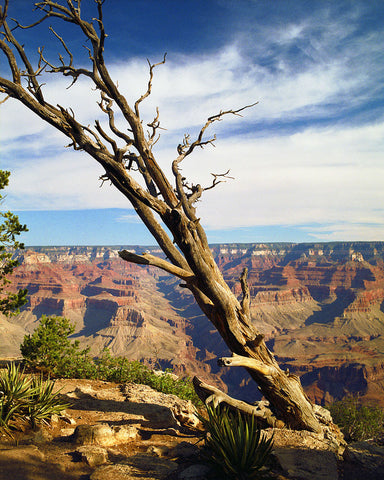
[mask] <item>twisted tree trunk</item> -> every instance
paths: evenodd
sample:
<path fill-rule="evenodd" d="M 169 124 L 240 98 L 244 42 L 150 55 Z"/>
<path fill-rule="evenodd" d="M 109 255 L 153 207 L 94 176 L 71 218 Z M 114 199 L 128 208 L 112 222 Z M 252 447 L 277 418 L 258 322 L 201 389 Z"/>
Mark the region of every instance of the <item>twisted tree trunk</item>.
<path fill-rule="evenodd" d="M 126 197 L 163 251 L 167 260 L 147 254 L 138 255 L 125 251 L 120 252 L 120 257 L 129 262 L 156 266 L 180 278 L 192 293 L 201 309 L 216 328 L 235 356 L 220 360 L 224 366 L 242 366 L 246 368 L 270 403 L 269 423 L 274 423 L 278 419 L 291 428 L 319 431 L 321 426 L 313 407 L 303 391 L 298 377 L 287 374 L 280 369 L 273 355 L 267 348 L 262 336 L 251 322 L 249 306 L 250 299 L 246 269 L 241 276 L 242 298 L 238 299 L 225 282 L 215 262 L 204 231 L 196 214 L 195 205 L 205 191 L 218 185 L 228 173 L 214 174 L 212 184 L 205 187 L 188 183 L 180 171 L 180 165 L 196 148 L 212 144 L 216 138 L 204 138 L 209 126 L 227 115 L 236 115 L 255 104 L 235 110 L 223 111 L 207 119 L 194 142 L 186 135 L 176 149 L 177 154 L 172 163 L 173 182 L 167 178 L 156 161 L 151 147 L 158 141 L 159 115 L 158 109 L 153 120 L 147 124 L 149 131 L 145 134 L 139 106 L 151 93 L 154 68 L 166 61 L 149 65 L 149 79 L 146 91 L 131 107 L 111 78 L 104 59 L 104 46 L 106 39 L 103 20 L 102 0 L 95 0 L 97 15 L 94 24 L 81 18 L 80 1 L 66 0 L 57 1 L 47 0 L 36 3 L 36 7 L 44 16 L 32 26 L 22 27 L 18 22 L 13 30 L 7 24 L 8 6 L 17 5 L 6 0 L 0 12 L 0 49 L 9 65 L 9 76 L 0 78 L 0 92 L 6 95 L 5 99 L 13 99 L 22 103 L 42 119 L 66 135 L 74 149 L 85 151 L 104 168 L 103 182 L 108 180 Z M 44 57 L 43 50 L 39 50 L 39 59 L 35 67 L 12 32 L 21 28 L 27 29 L 52 17 L 76 25 L 89 42 L 89 69 L 74 67 L 72 55 L 64 40 L 52 30 L 68 57 L 67 63 L 61 55 L 59 64 L 55 65 Z M 88 77 L 100 93 L 99 106 L 103 117 L 107 120 L 108 132 L 97 118 L 93 127 L 80 124 L 73 111 L 59 105 L 52 105 L 44 99 L 44 86 L 37 81 L 42 71 L 72 77 L 72 85 L 82 76 Z M 234 400 L 195 379 L 196 389 L 204 400 L 224 401 L 234 408 L 248 409 L 247 404 Z M 115 121 L 115 109 L 120 112 L 127 125 L 124 129 L 116 128 Z M 168 230 L 156 219 L 161 218 Z"/>

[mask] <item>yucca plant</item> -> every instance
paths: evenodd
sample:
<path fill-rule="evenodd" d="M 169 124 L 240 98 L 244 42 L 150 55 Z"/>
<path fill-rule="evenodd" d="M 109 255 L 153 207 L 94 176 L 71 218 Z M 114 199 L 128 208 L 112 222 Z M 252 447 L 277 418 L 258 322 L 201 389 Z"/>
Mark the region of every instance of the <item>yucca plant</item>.
<path fill-rule="evenodd" d="M 273 445 L 273 438 L 266 439 L 257 424 L 254 416 L 242 415 L 239 411 L 234 412 L 225 407 L 215 407 L 211 404 L 206 406 L 208 418 L 200 417 L 206 431 L 205 450 L 205 458 L 221 479 L 242 480 L 253 480 L 263 478 L 268 470 L 262 470 L 270 456 Z"/>
<path fill-rule="evenodd" d="M 15 427 L 18 423 L 29 423 L 33 428 L 38 423 L 44 421 L 55 413 L 59 413 L 70 405 L 61 403 L 58 395 L 59 392 L 53 393 L 54 384 L 51 380 L 44 381 L 42 376 L 38 377 L 31 377 L 24 374 L 24 370 L 19 367 L 11 363 L 0 375 L 0 428 L 7 433 L 11 435 L 11 429 Z"/>
<path fill-rule="evenodd" d="M 11 363 L 7 368 L 0 376 L 0 424 L 3 429 L 9 431 L 10 423 L 19 420 L 23 420 L 23 415 L 30 398 L 31 379 L 25 376 L 23 370 Z"/>
<path fill-rule="evenodd" d="M 59 391 L 53 393 L 55 382 L 50 380 L 44 380 L 42 375 L 33 378 L 31 384 L 30 401 L 27 406 L 28 411 L 27 415 L 32 427 L 41 422 L 46 422 L 54 414 L 58 414 L 70 406 L 70 404 L 62 403 L 60 402 Z"/>

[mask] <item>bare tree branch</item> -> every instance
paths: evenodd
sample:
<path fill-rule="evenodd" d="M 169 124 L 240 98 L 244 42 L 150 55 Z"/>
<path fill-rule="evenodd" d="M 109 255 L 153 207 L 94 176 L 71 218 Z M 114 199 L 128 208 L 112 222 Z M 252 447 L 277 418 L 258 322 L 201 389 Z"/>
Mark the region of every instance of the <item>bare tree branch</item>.
<path fill-rule="evenodd" d="M 162 61 L 152 65 L 148 59 L 147 60 L 149 67 L 149 79 L 147 89 L 145 93 L 135 102 L 135 112 L 138 118 L 140 116 L 139 111 L 139 106 L 141 102 L 151 94 L 152 87 L 153 73 L 153 72 L 156 67 L 165 63 L 167 53 L 165 53 Z"/>
<path fill-rule="evenodd" d="M 231 351 L 240 356 L 229 362 L 245 366 L 271 404 L 276 415 L 292 428 L 307 428 L 316 432 L 320 428 L 312 406 L 306 397 L 300 384 L 296 379 L 282 371 L 250 318 L 250 296 L 245 270 L 240 279 L 243 295 L 240 302 L 224 279 L 215 261 L 194 205 L 201 197 L 203 192 L 213 188 L 228 178 L 229 171 L 223 174 L 213 174 L 212 184 L 207 187 L 191 183 L 182 175 L 181 164 L 196 148 L 214 144 L 215 136 L 205 138 L 208 127 L 228 114 L 240 116 L 242 111 L 257 103 L 234 110 L 226 110 L 208 118 L 193 142 L 187 134 L 177 149 L 178 156 L 172 163 L 173 186 L 157 162 L 152 147 L 157 140 L 160 124 L 158 108 L 152 122 L 145 122 L 140 116 L 140 105 L 151 93 L 155 67 L 165 62 L 166 56 L 157 64 L 149 64 L 149 79 L 145 93 L 131 106 L 112 78 L 104 60 L 104 49 L 107 36 L 105 31 L 102 6 L 104 0 L 95 0 L 97 15 L 91 22 L 81 18 L 81 0 L 46 0 L 37 2 L 35 6 L 42 14 L 42 18 L 33 24 L 25 27 L 16 21 L 16 27 L 12 30 L 7 26 L 8 0 L 4 0 L 4 8 L 0 8 L 0 52 L 6 60 L 11 73 L 0 78 L 0 92 L 18 101 L 69 138 L 74 149 L 86 152 L 103 167 L 102 182 L 109 180 L 129 201 L 166 256 L 167 261 L 149 254 L 138 255 L 121 251 L 121 257 L 135 263 L 155 266 L 182 279 L 193 294 L 199 306 L 219 332 Z M 77 26 L 90 43 L 87 47 L 90 69 L 78 68 L 66 41 L 55 30 L 51 29 L 68 59 L 59 56 L 60 64 L 56 66 L 45 57 L 43 48 L 38 49 L 39 59 L 35 68 L 12 32 L 41 24 L 51 17 Z M 60 105 L 54 106 L 45 101 L 38 78 L 43 71 L 72 77 L 72 86 L 82 74 L 89 78 L 101 95 L 99 106 L 106 119 L 107 127 L 97 118 L 93 127 L 81 124 L 70 109 Z M 118 113 L 125 124 L 124 128 L 115 126 Z M 144 131 L 144 126 L 149 127 L 149 131 Z M 24 87 L 24 77 L 28 83 Z"/>
<path fill-rule="evenodd" d="M 158 257 L 152 255 L 148 253 L 143 253 L 142 255 L 138 255 L 132 252 L 126 251 L 128 250 L 124 250 L 119 252 L 119 256 L 125 260 L 133 263 L 145 265 L 149 265 L 157 267 L 185 281 L 189 284 L 194 281 L 195 277 L 193 273 L 185 270 L 174 265 Z"/>

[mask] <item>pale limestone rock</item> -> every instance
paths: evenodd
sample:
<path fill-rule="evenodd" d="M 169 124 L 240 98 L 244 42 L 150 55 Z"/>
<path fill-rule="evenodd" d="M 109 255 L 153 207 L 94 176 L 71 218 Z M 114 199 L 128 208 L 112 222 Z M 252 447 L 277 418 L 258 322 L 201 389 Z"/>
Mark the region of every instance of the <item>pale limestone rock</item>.
<path fill-rule="evenodd" d="M 182 400 L 175 395 L 171 395 L 158 392 L 146 385 L 140 385 L 128 383 L 123 386 L 123 393 L 130 404 L 132 412 L 141 413 L 147 420 L 151 428 L 173 428 L 178 429 L 182 426 L 190 428 L 196 427 L 199 423 L 196 413 L 196 409 L 190 401 Z"/>
<path fill-rule="evenodd" d="M 343 457 L 347 468 L 354 470 L 357 466 L 359 470 L 364 469 L 365 473 L 363 480 L 380 479 L 384 478 L 384 444 L 380 445 L 371 441 L 362 441 L 349 444 L 345 450 Z"/>
<path fill-rule="evenodd" d="M 338 477 L 338 463 L 340 460 L 340 452 L 344 451 L 344 446 L 336 440 L 336 437 L 327 431 L 320 433 L 316 433 L 305 431 L 298 431 L 286 429 L 267 429 L 264 431 L 267 438 L 274 437 L 274 441 L 273 454 L 283 470 L 285 476 L 290 479 L 301 480 L 336 480 Z"/>
<path fill-rule="evenodd" d="M 69 437 L 73 435 L 75 431 L 75 428 L 64 428 L 60 430 L 60 432 L 61 436 L 65 437 Z"/>
<path fill-rule="evenodd" d="M 336 456 L 333 452 L 325 450 L 315 450 L 300 448 L 275 448 L 273 452 L 285 474 L 290 478 L 297 480 L 336 480 L 338 477 L 338 465 Z"/>
<path fill-rule="evenodd" d="M 139 434 L 138 433 L 138 427 L 134 425 L 127 425 L 125 426 L 120 426 L 112 427 L 112 429 L 114 433 L 115 443 L 118 444 L 124 443 L 137 438 Z"/>
<path fill-rule="evenodd" d="M 28 440 L 28 443 L 37 444 L 37 445 L 46 443 L 51 442 L 53 437 L 52 436 L 48 431 L 42 428 L 38 428 L 38 429 L 32 432 Z"/>
<path fill-rule="evenodd" d="M 165 445 L 153 445 L 149 447 L 148 446 L 147 453 L 159 457 L 163 457 L 168 455 L 169 451 L 169 448 Z"/>
<path fill-rule="evenodd" d="M 171 450 L 170 455 L 172 457 L 190 458 L 199 454 L 200 450 L 197 446 L 197 445 L 186 442 L 180 442 Z"/>
<path fill-rule="evenodd" d="M 314 404 L 313 407 L 316 416 L 323 424 L 328 425 L 332 423 L 333 422 L 332 417 L 330 411 L 324 408 L 319 405 Z"/>
<path fill-rule="evenodd" d="M 86 445 L 78 448 L 76 451 L 81 457 L 81 460 L 85 462 L 90 466 L 93 467 L 97 466 L 102 465 L 108 462 L 108 455 L 107 450 L 99 446 L 91 445 Z"/>
<path fill-rule="evenodd" d="M 157 457 L 147 453 L 134 455 L 125 461 L 127 462 L 111 465 L 98 467 L 90 476 L 90 480 L 128 480 L 132 479 L 149 480 L 166 480 L 171 474 L 177 470 L 177 464 L 170 460 Z"/>
<path fill-rule="evenodd" d="M 71 425 L 76 425 L 76 421 L 69 415 L 66 413 L 62 413 L 59 418 L 65 422 Z"/>
<path fill-rule="evenodd" d="M 122 464 L 118 464 L 114 465 L 102 466 L 96 469 L 90 476 L 90 480 L 128 480 L 135 477 L 131 476 L 132 472 L 132 468 L 130 466 Z"/>
<path fill-rule="evenodd" d="M 92 445 L 111 446 L 127 442 L 129 440 L 136 439 L 138 435 L 138 428 L 132 425 L 117 427 L 111 427 L 107 424 L 99 424 L 97 425 L 79 425 L 74 432 L 73 439 L 74 443 L 84 445 Z"/>

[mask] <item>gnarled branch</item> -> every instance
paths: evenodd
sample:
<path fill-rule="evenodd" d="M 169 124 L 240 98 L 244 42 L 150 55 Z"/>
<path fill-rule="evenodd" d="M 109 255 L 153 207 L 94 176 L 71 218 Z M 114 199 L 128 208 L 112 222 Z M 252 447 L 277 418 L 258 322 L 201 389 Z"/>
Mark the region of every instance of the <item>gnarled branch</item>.
<path fill-rule="evenodd" d="M 253 415 L 256 419 L 258 424 L 261 428 L 274 427 L 282 428 L 285 423 L 277 419 L 273 413 L 264 402 L 260 402 L 253 405 L 243 401 L 235 399 L 213 386 L 206 383 L 197 377 L 193 377 L 193 384 L 196 392 L 200 399 L 206 404 L 212 403 L 216 408 L 218 404 L 226 406 L 232 410 L 240 412 L 247 415 Z"/>
<path fill-rule="evenodd" d="M 253 370 L 258 373 L 266 377 L 269 377 L 279 373 L 278 370 L 271 365 L 267 365 L 264 363 L 254 358 L 246 357 L 233 353 L 231 357 L 223 357 L 218 360 L 218 365 L 228 367 L 235 366 L 244 367 Z"/>
<path fill-rule="evenodd" d="M 149 265 L 157 267 L 173 275 L 174 275 L 188 283 L 192 283 L 195 279 L 195 275 L 191 272 L 176 266 L 172 264 L 161 258 L 152 255 L 148 253 L 144 253 L 140 255 L 124 250 L 119 252 L 119 256 L 123 259 L 130 262 L 143 265 Z"/>
<path fill-rule="evenodd" d="M 154 69 L 158 66 L 164 64 L 166 60 L 166 57 L 167 53 L 165 53 L 162 61 L 154 64 L 151 64 L 149 60 L 147 58 L 147 60 L 149 67 L 149 79 L 146 92 L 135 102 L 135 106 L 134 106 L 137 117 L 139 117 L 140 116 L 139 111 L 139 106 L 141 102 L 151 94 Z"/>
<path fill-rule="evenodd" d="M 241 307 L 244 315 L 248 317 L 249 316 L 250 300 L 250 293 L 248 284 L 247 280 L 248 270 L 246 267 L 243 270 L 239 280 L 240 280 L 241 287 L 242 289 L 243 297 L 241 301 Z"/>

